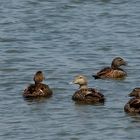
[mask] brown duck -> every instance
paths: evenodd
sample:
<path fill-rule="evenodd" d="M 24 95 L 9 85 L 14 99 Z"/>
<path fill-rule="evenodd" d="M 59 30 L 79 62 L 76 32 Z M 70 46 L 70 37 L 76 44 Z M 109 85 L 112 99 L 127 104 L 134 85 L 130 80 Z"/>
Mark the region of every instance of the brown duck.
<path fill-rule="evenodd" d="M 128 101 L 128 102 L 124 107 L 124 111 L 128 113 L 140 113 L 140 88 L 137 88 L 133 89 L 133 90 L 129 95 L 130 97 L 134 97 Z"/>
<path fill-rule="evenodd" d="M 82 75 L 77 75 L 79 76 L 76 76 L 73 82 L 74 84 L 78 84 L 79 85 L 79 89 L 76 91 L 72 97 L 72 101 L 73 100 L 79 103 L 85 103 L 89 104 L 93 103 L 91 104 L 98 103 L 103 103 L 105 99 L 103 94 L 102 94 L 95 89 L 93 88 L 88 88 L 87 82 L 87 78 L 86 77 Z"/>
<path fill-rule="evenodd" d="M 52 95 L 52 91 L 49 87 L 48 85 L 42 83 L 42 82 L 45 78 L 42 71 L 37 71 L 35 74 L 33 79 L 35 83 L 34 84 L 30 84 L 24 91 L 23 96 L 26 97 L 50 97 Z"/>
<path fill-rule="evenodd" d="M 127 77 L 127 74 L 124 70 L 120 68 L 120 66 L 125 65 L 126 65 L 126 63 L 121 57 L 118 57 L 114 58 L 112 62 L 111 67 L 106 67 L 101 70 L 95 75 L 92 76 L 96 79 L 104 79 L 108 78 L 113 79 L 120 79 L 125 77 L 126 75 Z"/>

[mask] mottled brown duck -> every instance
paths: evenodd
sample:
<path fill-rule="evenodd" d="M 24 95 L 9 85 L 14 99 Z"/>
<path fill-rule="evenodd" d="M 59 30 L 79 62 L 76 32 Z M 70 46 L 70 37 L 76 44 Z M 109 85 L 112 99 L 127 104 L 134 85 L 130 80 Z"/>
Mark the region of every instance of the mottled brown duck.
<path fill-rule="evenodd" d="M 117 57 L 115 58 L 114 58 L 112 62 L 111 67 L 106 67 L 101 70 L 98 72 L 97 73 L 97 74 L 92 76 L 96 79 L 121 79 L 126 77 L 127 75 L 127 73 L 121 68 L 120 67 L 120 66 L 125 65 L 126 65 L 126 63 L 121 57 Z"/>
<path fill-rule="evenodd" d="M 86 77 L 82 75 L 77 75 L 79 76 L 76 76 L 73 82 L 74 84 L 78 84 L 79 85 L 79 89 L 73 94 L 72 99 L 73 100 L 77 102 L 78 103 L 94 104 L 97 103 L 103 103 L 105 99 L 103 94 L 100 93 L 100 92 L 93 88 L 89 88 L 88 85 L 87 79 Z"/>
<path fill-rule="evenodd" d="M 132 97 L 126 104 L 124 107 L 124 111 L 128 113 L 140 113 L 140 88 L 137 88 L 133 89 L 133 91 L 128 95 L 131 97 Z"/>
<path fill-rule="evenodd" d="M 52 96 L 52 91 L 49 87 L 48 85 L 42 83 L 45 78 L 43 72 L 41 71 L 37 71 L 34 76 L 33 81 L 34 79 L 34 84 L 30 84 L 24 91 L 23 96 L 26 97 L 48 97 Z"/>

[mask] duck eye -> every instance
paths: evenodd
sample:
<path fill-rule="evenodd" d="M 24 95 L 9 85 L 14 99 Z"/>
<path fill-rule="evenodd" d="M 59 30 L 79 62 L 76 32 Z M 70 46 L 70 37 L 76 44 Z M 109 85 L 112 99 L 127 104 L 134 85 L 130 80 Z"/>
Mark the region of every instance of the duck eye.
<path fill-rule="evenodd" d="M 79 75 L 79 79 L 82 79 L 84 77 L 80 76 Z"/>
<path fill-rule="evenodd" d="M 133 90 L 136 91 L 136 88 Z"/>

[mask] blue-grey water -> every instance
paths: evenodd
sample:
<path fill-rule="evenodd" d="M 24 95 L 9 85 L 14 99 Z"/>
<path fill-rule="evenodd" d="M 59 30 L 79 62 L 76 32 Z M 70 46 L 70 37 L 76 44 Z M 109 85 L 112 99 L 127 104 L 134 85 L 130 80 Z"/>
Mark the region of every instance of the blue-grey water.
<path fill-rule="evenodd" d="M 140 134 L 140 115 L 131 116 L 125 113 L 123 109 L 124 105 L 129 99 L 128 94 L 134 88 L 140 86 L 140 0 L 1 0 L 0 3 L 0 140 L 113 140 L 139 140 Z M 104 105 L 76 105 L 71 99 L 72 94 L 77 90 L 78 86 L 69 84 L 77 74 L 85 74 L 88 78 L 90 87 L 94 87 L 101 91 L 106 96 L 106 101 Z M 33 75 L 38 70 L 42 70 L 46 77 L 45 83 L 49 85 L 53 91 L 53 97 L 46 99 L 29 101 L 23 99 L 22 95 L 23 91 L 32 81 Z M 96 80 L 91 76 L 100 69 L 111 64 L 112 59 L 117 56 L 121 56 L 127 61 L 128 65 L 124 68 L 128 74 L 127 78 L 123 80 Z"/>

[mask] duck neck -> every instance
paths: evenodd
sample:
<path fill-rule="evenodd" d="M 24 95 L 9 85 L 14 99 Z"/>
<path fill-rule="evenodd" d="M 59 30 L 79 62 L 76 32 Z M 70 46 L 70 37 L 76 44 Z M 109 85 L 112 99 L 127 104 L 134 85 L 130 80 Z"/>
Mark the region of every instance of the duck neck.
<path fill-rule="evenodd" d="M 118 69 L 118 66 L 113 64 L 112 62 L 111 67 L 113 69 Z"/>
<path fill-rule="evenodd" d="M 38 85 L 42 82 L 35 82 L 35 85 Z"/>
<path fill-rule="evenodd" d="M 79 89 L 87 89 L 88 88 L 87 84 L 83 84 L 85 85 L 81 85 L 80 84 Z"/>

